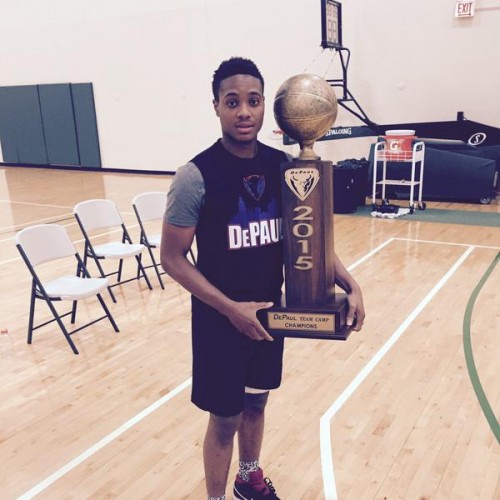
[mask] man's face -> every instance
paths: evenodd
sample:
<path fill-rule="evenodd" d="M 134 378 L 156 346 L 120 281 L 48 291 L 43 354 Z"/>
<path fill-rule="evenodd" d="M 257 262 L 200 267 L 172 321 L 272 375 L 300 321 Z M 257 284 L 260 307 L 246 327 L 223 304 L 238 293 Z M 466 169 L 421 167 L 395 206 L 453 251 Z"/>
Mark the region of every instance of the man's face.
<path fill-rule="evenodd" d="M 215 112 L 220 119 L 223 137 L 224 139 L 232 142 L 245 143 L 256 141 L 258 133 L 262 126 L 264 115 L 264 97 L 262 94 L 262 86 L 259 79 L 250 75 L 245 75 L 241 74 L 232 76 L 222 80 L 219 92 L 219 101 L 213 101 Z"/>

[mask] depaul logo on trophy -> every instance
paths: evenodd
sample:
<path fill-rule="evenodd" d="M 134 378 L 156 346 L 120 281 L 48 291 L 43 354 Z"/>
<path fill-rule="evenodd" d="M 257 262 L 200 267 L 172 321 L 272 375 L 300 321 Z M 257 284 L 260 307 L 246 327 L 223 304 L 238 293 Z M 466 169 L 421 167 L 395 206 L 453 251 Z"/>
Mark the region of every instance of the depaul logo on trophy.
<path fill-rule="evenodd" d="M 315 168 L 293 168 L 285 171 L 285 181 L 293 193 L 302 201 L 306 199 L 316 186 L 320 179 L 319 171 Z"/>

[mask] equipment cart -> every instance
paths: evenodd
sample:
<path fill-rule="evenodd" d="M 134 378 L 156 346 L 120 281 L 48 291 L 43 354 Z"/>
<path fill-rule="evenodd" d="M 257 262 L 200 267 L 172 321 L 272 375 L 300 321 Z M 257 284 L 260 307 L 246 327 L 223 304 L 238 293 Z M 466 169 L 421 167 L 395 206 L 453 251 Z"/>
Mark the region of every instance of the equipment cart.
<path fill-rule="evenodd" d="M 424 163 L 425 144 L 421 141 L 414 142 L 411 148 L 407 149 L 395 149 L 390 147 L 391 142 L 387 140 L 382 140 L 377 143 L 374 150 L 373 184 L 372 201 L 372 206 L 375 211 L 377 207 L 376 200 L 377 186 L 381 186 L 381 200 L 382 205 L 390 204 L 386 197 L 386 186 L 390 185 L 395 186 L 404 186 L 410 188 L 409 199 L 409 205 L 410 213 L 413 213 L 415 208 L 415 191 L 418 186 L 418 201 L 417 205 L 418 209 L 423 210 L 426 208 L 426 204 L 422 200 L 423 185 Z M 387 162 L 396 163 L 402 162 L 407 163 L 411 162 L 411 174 L 410 179 L 387 179 Z M 382 174 L 380 180 L 378 173 L 380 165 L 382 168 Z"/>

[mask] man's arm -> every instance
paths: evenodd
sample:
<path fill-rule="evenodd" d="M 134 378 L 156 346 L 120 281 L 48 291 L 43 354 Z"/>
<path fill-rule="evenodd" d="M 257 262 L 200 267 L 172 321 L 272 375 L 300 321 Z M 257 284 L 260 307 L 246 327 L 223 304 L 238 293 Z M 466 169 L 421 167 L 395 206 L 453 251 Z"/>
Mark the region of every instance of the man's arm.
<path fill-rule="evenodd" d="M 356 331 L 361 331 L 365 317 L 365 312 L 361 290 L 358 284 L 347 270 L 337 255 L 334 255 L 335 277 L 335 283 L 343 289 L 348 295 L 349 308 L 346 321 L 347 325 L 354 325 L 353 329 Z"/>
<path fill-rule="evenodd" d="M 210 283 L 186 257 L 194 239 L 196 227 L 183 227 L 174 225 L 164 221 L 163 225 L 160 252 L 160 256 L 162 267 L 171 277 L 192 294 L 227 317 L 231 322 L 241 333 L 254 340 L 273 340 L 257 319 L 256 314 L 257 310 L 270 307 L 273 303 L 261 302 L 237 302 L 232 300 Z"/>

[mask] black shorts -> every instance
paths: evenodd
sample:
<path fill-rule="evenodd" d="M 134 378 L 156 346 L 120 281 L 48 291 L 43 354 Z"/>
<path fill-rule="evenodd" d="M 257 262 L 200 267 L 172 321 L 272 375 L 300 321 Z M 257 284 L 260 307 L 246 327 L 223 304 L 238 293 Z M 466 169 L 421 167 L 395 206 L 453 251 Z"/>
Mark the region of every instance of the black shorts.
<path fill-rule="evenodd" d="M 193 297 L 192 302 L 192 333 L 193 367 L 192 402 L 200 408 L 220 416 L 227 417 L 236 415 L 243 411 L 245 387 L 266 390 L 278 388 L 281 382 L 284 338 L 277 338 L 273 341 L 253 341 L 242 334 L 232 325 L 228 319 L 209 306 Z"/>

